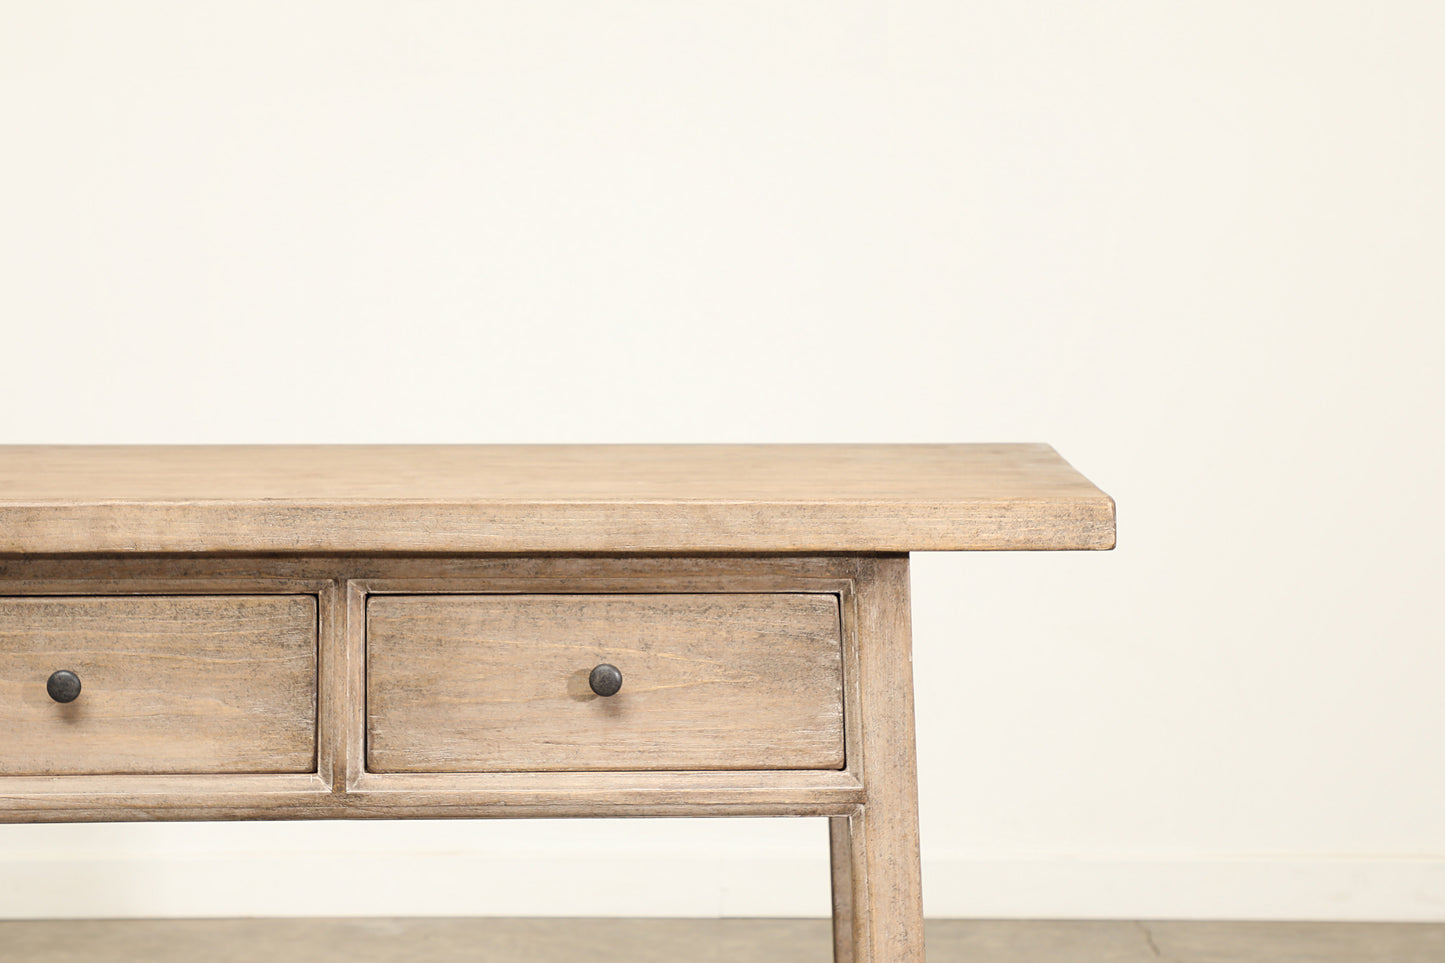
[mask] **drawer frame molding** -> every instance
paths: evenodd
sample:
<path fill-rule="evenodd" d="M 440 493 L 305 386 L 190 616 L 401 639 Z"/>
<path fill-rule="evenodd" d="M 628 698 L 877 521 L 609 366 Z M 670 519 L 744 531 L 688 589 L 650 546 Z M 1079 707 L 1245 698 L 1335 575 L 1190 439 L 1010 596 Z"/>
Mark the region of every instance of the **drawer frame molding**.
<path fill-rule="evenodd" d="M 906 556 L 633 557 L 197 558 L 96 556 L 81 558 L 0 559 L 0 594 L 26 596 L 213 595 L 314 594 L 318 605 L 317 770 L 310 774 L 0 776 L 0 822 L 245 819 L 543 816 L 766 815 L 849 816 L 863 801 L 869 739 L 862 725 L 865 671 L 859 621 L 872 619 L 880 565 L 907 565 Z M 843 673 L 845 767 L 840 770 L 757 770 L 696 772 L 368 773 L 365 768 L 365 626 L 367 597 L 382 594 L 535 594 L 770 593 L 834 593 L 840 602 Z"/>
<path fill-rule="evenodd" d="M 0 823 L 139 820 L 590 817 L 595 816 L 816 816 L 828 818 L 834 901 L 835 952 L 838 963 L 915 963 L 923 958 L 907 554 L 880 555 L 656 556 L 175 557 L 117 556 L 0 558 L 0 595 L 312 594 L 318 605 L 317 768 L 309 774 L 0 777 Z M 842 653 L 845 765 L 841 770 L 405 773 L 366 772 L 366 606 L 368 597 L 387 594 L 779 593 L 831 593 L 839 598 Z"/>
<path fill-rule="evenodd" d="M 339 782 L 370 808 L 443 816 L 718 816 L 847 815 L 863 801 L 863 785 L 853 747 L 862 736 L 855 680 L 858 661 L 855 607 L 856 570 L 843 558 L 785 559 L 688 559 L 685 572 L 680 559 L 524 559 L 515 567 L 500 559 L 475 573 L 357 578 L 346 582 L 348 622 L 347 691 L 361 694 L 347 701 L 346 742 L 338 751 L 348 762 Z M 831 593 L 840 599 L 844 689 L 845 766 L 842 770 L 644 771 L 612 772 L 372 773 L 365 770 L 365 623 L 367 598 L 387 594 L 675 594 Z"/>

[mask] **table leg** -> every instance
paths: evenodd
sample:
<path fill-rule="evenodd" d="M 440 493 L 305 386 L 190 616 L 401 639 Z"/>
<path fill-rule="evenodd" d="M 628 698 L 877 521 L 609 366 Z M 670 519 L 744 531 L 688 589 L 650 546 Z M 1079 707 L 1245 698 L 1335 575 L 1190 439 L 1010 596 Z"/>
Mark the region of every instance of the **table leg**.
<path fill-rule="evenodd" d="M 864 804 L 849 817 L 836 817 L 830 821 L 834 857 L 835 909 L 844 853 L 851 877 L 851 893 L 845 904 L 851 917 L 852 954 L 836 958 L 847 963 L 925 963 L 918 822 L 908 562 L 905 556 L 862 559 L 857 587 L 858 691 L 861 713 L 861 771 L 865 789 Z"/>
<path fill-rule="evenodd" d="M 833 917 L 834 963 L 854 963 L 854 945 L 852 904 L 853 896 L 851 843 L 849 817 L 829 817 Z"/>

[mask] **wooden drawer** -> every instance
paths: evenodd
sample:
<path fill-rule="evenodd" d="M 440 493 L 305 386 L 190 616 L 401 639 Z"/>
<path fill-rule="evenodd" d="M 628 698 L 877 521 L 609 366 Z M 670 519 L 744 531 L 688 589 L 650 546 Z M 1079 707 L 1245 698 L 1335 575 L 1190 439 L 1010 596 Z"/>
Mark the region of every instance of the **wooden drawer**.
<path fill-rule="evenodd" d="M 0 607 L 0 775 L 311 772 L 315 770 L 318 613 L 313 595 L 247 596 L 2 597 Z M 56 670 L 74 671 L 82 685 L 80 697 L 62 705 L 47 694 L 47 681 Z"/>
<path fill-rule="evenodd" d="M 839 600 L 831 594 L 621 594 L 617 595 L 492 595 L 374 596 L 367 606 L 367 761 L 372 772 L 842 769 L 844 754 Z M 603 662 L 621 669 L 623 683 L 617 694 L 601 698 L 589 688 L 589 672 Z"/>

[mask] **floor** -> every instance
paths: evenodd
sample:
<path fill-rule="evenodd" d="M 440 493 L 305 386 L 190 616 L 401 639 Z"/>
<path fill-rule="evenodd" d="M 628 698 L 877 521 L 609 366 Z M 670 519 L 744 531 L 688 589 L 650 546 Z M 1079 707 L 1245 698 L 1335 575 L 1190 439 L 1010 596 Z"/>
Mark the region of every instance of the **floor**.
<path fill-rule="evenodd" d="M 0 963 L 316 963 L 563 963 L 582 959 L 602 963 L 831 963 L 830 924 L 825 920 L 450 919 L 356 920 L 0 921 Z M 929 963 L 1445 963 L 1445 924 L 1110 922 L 1019 922 L 930 920 L 926 933 Z"/>

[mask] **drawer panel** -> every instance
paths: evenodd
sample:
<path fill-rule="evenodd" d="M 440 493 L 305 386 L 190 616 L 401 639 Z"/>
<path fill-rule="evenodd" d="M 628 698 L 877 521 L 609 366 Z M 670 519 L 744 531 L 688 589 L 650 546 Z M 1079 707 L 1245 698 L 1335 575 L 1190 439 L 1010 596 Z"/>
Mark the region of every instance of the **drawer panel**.
<path fill-rule="evenodd" d="M 315 770 L 318 613 L 314 596 L 248 596 L 3 597 L 0 606 L 0 773 L 37 775 L 310 772 Z M 47 679 L 59 669 L 77 674 L 82 690 L 74 701 L 59 704 L 47 693 Z"/>
<path fill-rule="evenodd" d="M 825 594 L 667 594 L 663 595 L 484 595 L 374 596 L 367 606 L 367 761 L 372 772 L 449 772 L 780 769 L 840 769 L 844 760 L 839 598 Z M 621 670 L 622 688 L 612 696 L 597 696 L 589 686 L 589 672 L 603 662 Z"/>

